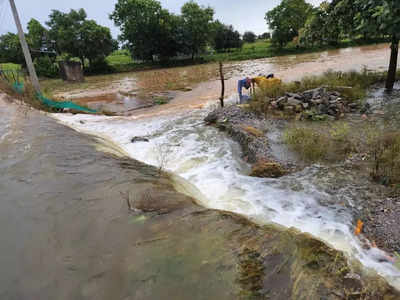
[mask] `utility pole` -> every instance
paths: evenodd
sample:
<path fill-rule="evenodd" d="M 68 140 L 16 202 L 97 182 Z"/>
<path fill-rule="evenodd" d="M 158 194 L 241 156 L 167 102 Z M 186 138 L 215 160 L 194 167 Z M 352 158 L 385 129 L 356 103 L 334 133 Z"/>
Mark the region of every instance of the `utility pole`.
<path fill-rule="evenodd" d="M 23 52 L 26 62 L 32 84 L 34 88 L 37 93 L 40 93 L 40 86 L 38 78 L 34 67 L 33 64 L 31 56 L 25 37 L 20 21 L 14 0 L 9 0 L 13 15 L 17 28 L 20 41 Z"/>

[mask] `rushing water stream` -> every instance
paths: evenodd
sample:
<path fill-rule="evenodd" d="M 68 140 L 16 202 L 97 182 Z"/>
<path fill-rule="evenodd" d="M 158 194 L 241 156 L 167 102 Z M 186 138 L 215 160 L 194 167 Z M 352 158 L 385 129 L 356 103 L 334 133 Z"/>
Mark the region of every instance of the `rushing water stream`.
<path fill-rule="evenodd" d="M 223 134 L 214 128 L 205 126 L 202 120 L 209 110 L 205 109 L 190 111 L 184 110 L 184 100 L 180 112 L 174 107 L 173 113 L 168 113 L 168 105 L 165 109 L 167 113 L 163 116 L 153 116 L 145 113 L 137 117 L 119 117 L 111 118 L 98 116 L 68 115 L 55 115 L 54 117 L 66 124 L 84 132 L 107 137 L 122 147 L 131 157 L 149 164 L 162 167 L 181 176 L 198 189 L 189 193 L 207 207 L 236 212 L 246 216 L 260 223 L 277 223 L 286 227 L 294 227 L 320 238 L 335 248 L 345 251 L 349 256 L 360 261 L 367 267 L 386 277 L 391 284 L 400 289 L 400 272 L 385 258 L 385 254 L 376 248 L 365 250 L 353 233 L 353 215 L 340 204 L 345 200 L 352 205 L 354 197 L 359 197 L 357 184 L 351 182 L 337 190 L 331 188 L 332 183 L 325 177 L 336 178 L 326 167 L 316 165 L 294 174 L 278 179 L 261 179 L 247 176 L 250 167 L 242 160 L 239 147 Z M 286 79 L 296 79 L 301 77 L 300 70 L 304 74 L 319 73 L 331 67 L 335 69 L 359 69 L 364 66 L 374 69 L 382 68 L 388 56 L 386 45 L 365 47 L 291 57 L 263 60 L 247 63 L 239 63 L 236 67 L 239 73 L 255 74 L 262 70 L 275 70 Z M 130 143 L 133 136 L 146 136 L 151 142 Z M 233 95 L 228 101 L 232 103 L 237 99 Z M 199 99 L 210 99 L 197 95 Z M 211 91 L 204 91 L 205 95 Z"/>
<path fill-rule="evenodd" d="M 358 259 L 367 267 L 376 270 L 394 285 L 400 288 L 400 271 L 385 259 L 384 253 L 376 248 L 365 250 L 353 233 L 353 215 L 340 204 L 344 201 L 352 202 L 352 197 L 359 197 L 356 186 L 351 183 L 339 190 L 329 190 L 333 182 L 323 182 L 327 176 L 336 177 L 327 168 L 317 165 L 279 179 L 263 179 L 246 176 L 250 167 L 242 161 L 239 147 L 226 136 L 213 127 L 205 126 L 202 121 L 207 112 L 206 109 L 186 115 L 161 119 L 157 118 L 133 121 L 128 119 L 111 119 L 103 117 L 56 115 L 57 119 L 79 130 L 108 137 L 118 144 L 134 158 L 151 165 L 163 167 L 187 180 L 197 188 L 197 190 L 186 191 L 207 207 L 235 212 L 246 216 L 259 223 L 265 224 L 273 222 L 288 227 L 294 227 L 320 238 L 335 248 L 345 251 L 349 256 Z M 149 143 L 144 142 L 130 143 L 133 136 L 144 136 L 150 139 Z"/>

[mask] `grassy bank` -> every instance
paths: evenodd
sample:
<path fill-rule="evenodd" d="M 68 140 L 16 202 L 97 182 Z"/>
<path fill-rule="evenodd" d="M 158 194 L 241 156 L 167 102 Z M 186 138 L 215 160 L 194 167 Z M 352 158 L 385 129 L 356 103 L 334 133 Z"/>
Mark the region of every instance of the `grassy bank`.
<path fill-rule="evenodd" d="M 285 131 L 284 138 L 285 142 L 305 160 L 311 163 L 320 162 L 341 162 L 346 159 L 358 156 L 367 169 L 372 179 L 382 184 L 400 187 L 400 130 L 395 130 L 387 128 L 382 128 L 373 124 L 365 123 L 356 125 L 346 121 L 338 122 L 327 122 L 316 125 L 295 122 Z"/>

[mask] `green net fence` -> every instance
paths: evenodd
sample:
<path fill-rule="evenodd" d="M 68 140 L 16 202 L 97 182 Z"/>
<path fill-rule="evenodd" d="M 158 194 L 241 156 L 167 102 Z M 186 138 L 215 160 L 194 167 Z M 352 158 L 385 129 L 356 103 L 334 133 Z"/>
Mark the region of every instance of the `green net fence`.
<path fill-rule="evenodd" d="M 0 79 L 2 80 L 11 86 L 16 93 L 22 94 L 24 91 L 24 84 L 23 82 L 24 74 L 21 70 L 13 69 L 8 70 L 0 69 Z M 39 93 L 36 96 L 43 104 L 51 108 L 60 109 L 70 109 L 83 112 L 90 113 L 97 113 L 97 111 L 86 107 L 81 106 L 71 101 L 54 101 L 45 97 L 43 94 Z"/>

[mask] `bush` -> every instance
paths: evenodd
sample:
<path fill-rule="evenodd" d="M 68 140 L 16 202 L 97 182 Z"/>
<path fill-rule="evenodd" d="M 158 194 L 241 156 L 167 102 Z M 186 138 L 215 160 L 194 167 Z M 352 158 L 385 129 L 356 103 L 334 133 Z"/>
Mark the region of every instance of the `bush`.
<path fill-rule="evenodd" d="M 318 130 L 310 127 L 302 126 L 298 127 L 294 126 L 287 129 L 284 134 L 284 140 L 293 150 L 300 154 L 303 159 L 310 162 L 327 161 L 337 161 L 344 160 L 355 148 L 352 137 L 350 135 L 350 126 L 346 123 L 333 123 L 328 125 L 330 130 L 327 130 L 323 127 Z"/>
<path fill-rule="evenodd" d="M 395 184 L 400 183 L 400 131 L 394 131 L 382 132 L 378 130 L 371 130 L 369 133 L 368 143 L 370 159 L 371 173 L 373 179 L 383 184 Z"/>
<path fill-rule="evenodd" d="M 107 74 L 112 73 L 114 72 L 114 68 L 109 65 L 106 60 L 102 59 L 97 59 L 99 60 L 92 61 L 88 68 L 86 70 L 85 68 L 85 73 L 88 74 Z"/>
<path fill-rule="evenodd" d="M 34 65 L 37 73 L 39 77 L 55 78 L 59 76 L 59 70 L 57 64 L 55 64 L 51 58 L 47 56 L 43 56 L 35 59 Z"/>

